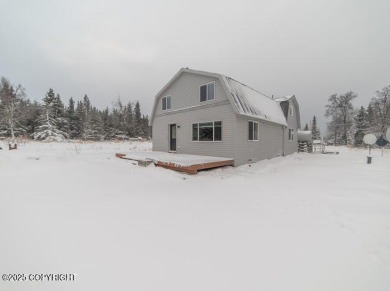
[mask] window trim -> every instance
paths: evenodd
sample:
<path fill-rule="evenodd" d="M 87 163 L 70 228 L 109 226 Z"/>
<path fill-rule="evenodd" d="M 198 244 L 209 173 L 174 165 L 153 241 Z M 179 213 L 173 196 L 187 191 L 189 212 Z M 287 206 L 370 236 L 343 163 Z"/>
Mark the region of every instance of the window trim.
<path fill-rule="evenodd" d="M 292 104 L 290 105 L 289 106 L 289 114 L 290 116 L 294 116 L 294 108 Z"/>
<path fill-rule="evenodd" d="M 214 101 L 215 99 L 215 92 L 216 90 L 215 85 L 215 81 L 210 82 L 199 86 L 199 100 L 201 103 L 210 101 Z M 208 92 L 208 85 L 213 83 L 214 84 L 213 86 L 214 90 L 213 99 L 209 99 L 208 96 L 209 95 Z M 201 98 L 201 88 L 204 86 L 206 86 L 206 100 L 202 101 Z"/>
<path fill-rule="evenodd" d="M 248 141 L 259 141 L 259 122 L 257 121 L 252 120 L 248 120 Z M 249 132 L 249 123 L 252 122 L 253 124 L 257 124 L 257 139 L 252 139 L 250 139 Z M 253 133 L 252 131 L 253 138 L 255 137 L 255 126 L 253 126 Z"/>
<path fill-rule="evenodd" d="M 191 123 L 191 132 L 190 130 L 191 136 L 191 140 L 192 142 L 196 142 L 207 143 L 207 142 L 218 143 L 223 141 L 222 135 L 222 131 L 223 127 L 222 124 L 223 124 L 222 120 L 217 120 L 213 121 L 207 121 L 197 122 Z M 199 140 L 199 124 L 203 124 L 201 123 L 213 123 L 213 139 L 214 140 L 206 141 Z M 221 140 L 215 140 L 215 122 L 220 122 L 221 124 Z M 197 124 L 197 140 L 193 140 L 193 125 L 196 124 Z"/>
<path fill-rule="evenodd" d="M 167 95 L 163 97 L 162 98 L 162 111 L 166 111 L 171 109 L 172 105 L 171 107 L 171 102 L 172 100 L 171 95 Z M 168 97 L 170 101 L 169 103 L 170 107 L 168 109 L 168 101 L 167 103 Z M 166 105 L 164 110 L 164 98 L 165 100 L 165 105 Z"/>

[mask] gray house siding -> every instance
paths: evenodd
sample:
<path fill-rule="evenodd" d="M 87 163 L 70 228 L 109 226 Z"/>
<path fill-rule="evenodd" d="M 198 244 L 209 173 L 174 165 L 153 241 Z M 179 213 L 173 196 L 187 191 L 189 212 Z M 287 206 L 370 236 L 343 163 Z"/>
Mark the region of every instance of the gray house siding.
<path fill-rule="evenodd" d="M 168 124 L 177 124 L 176 136 L 177 140 L 177 153 L 182 154 L 190 154 L 233 158 L 235 153 L 234 149 L 235 143 L 235 137 L 236 123 L 235 115 L 229 103 L 223 105 L 187 110 L 158 116 L 156 115 L 153 122 L 153 151 L 159 151 L 168 152 L 169 148 L 169 139 Z M 192 141 L 192 123 L 207 122 L 210 121 L 222 121 L 222 141 Z"/>
<path fill-rule="evenodd" d="M 290 100 L 289 105 L 293 105 L 293 113 L 292 117 L 288 111 L 287 119 L 288 129 L 287 127 L 285 131 L 285 140 L 284 138 L 285 144 L 285 154 L 288 155 L 297 152 L 298 148 L 298 140 L 297 136 L 298 130 L 298 125 L 297 114 L 299 114 L 299 109 L 296 104 L 293 100 Z M 294 133 L 293 140 L 289 140 L 289 132 L 288 130 L 289 128 L 293 129 Z"/>
<path fill-rule="evenodd" d="M 169 124 L 176 124 L 176 153 L 234 158 L 236 166 L 297 152 L 297 133 L 299 121 L 299 107 L 295 100 L 290 100 L 294 107 L 294 112 L 293 116 L 288 115 L 285 123 L 283 111 L 272 116 L 276 120 L 266 121 L 260 117 L 249 117 L 247 111 L 251 108 L 263 112 L 265 109 L 274 114 L 277 107 L 271 107 L 267 99 L 262 99 L 257 108 L 250 103 L 253 96 L 261 98 L 269 98 L 234 80 L 234 89 L 227 86 L 223 75 L 182 69 L 156 96 L 151 122 L 153 134 L 153 151 L 169 152 Z M 207 122 L 222 121 L 222 141 L 192 141 L 192 124 L 197 123 Z M 214 100 L 200 102 L 200 86 L 211 82 L 215 82 L 215 95 Z M 248 134 L 248 121 L 255 121 L 259 123 L 259 140 L 250 142 Z M 171 108 L 163 111 L 162 98 L 166 96 L 171 96 Z M 288 128 L 294 128 L 294 140 L 289 142 Z M 243 106 L 248 110 L 241 112 L 238 105 Z M 253 106 L 248 108 L 244 106 Z"/>
<path fill-rule="evenodd" d="M 225 94 L 220 81 L 216 78 L 190 73 L 184 73 L 177 80 L 157 96 L 157 105 L 152 125 L 153 131 L 153 151 L 169 151 L 169 139 L 168 124 L 177 124 L 176 134 L 177 140 L 177 153 L 227 157 L 234 157 L 235 133 L 235 114 L 230 103 Z M 208 142 L 192 141 L 192 123 L 209 122 L 210 121 L 222 121 L 222 141 Z M 210 82 L 215 82 L 215 99 L 210 101 L 200 102 L 200 87 Z M 162 110 L 162 97 L 171 96 L 171 110 Z"/>
<path fill-rule="evenodd" d="M 221 84 L 218 79 L 206 76 L 196 74 L 188 73 L 184 73 L 170 86 L 163 91 L 158 97 L 158 101 L 155 113 L 156 117 L 158 115 L 168 113 L 172 111 L 188 108 L 196 106 L 206 106 L 223 101 L 228 101 L 227 97 L 226 97 Z M 200 102 L 200 86 L 204 85 L 211 82 L 215 82 L 215 99 L 211 101 Z M 171 96 L 171 109 L 167 110 L 162 110 L 162 98 L 166 96 Z"/>
<path fill-rule="evenodd" d="M 251 118 L 244 116 L 237 115 L 236 120 L 236 136 L 235 159 L 235 167 L 246 163 L 255 162 L 283 155 L 283 126 L 269 122 L 265 122 L 259 119 Z M 248 125 L 249 121 L 254 121 L 259 122 L 259 141 L 249 141 Z"/>

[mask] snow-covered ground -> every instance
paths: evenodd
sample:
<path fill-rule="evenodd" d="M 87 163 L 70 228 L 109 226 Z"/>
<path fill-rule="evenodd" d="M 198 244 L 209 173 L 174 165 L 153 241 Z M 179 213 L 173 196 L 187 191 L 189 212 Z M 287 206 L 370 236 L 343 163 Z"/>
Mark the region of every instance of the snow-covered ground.
<path fill-rule="evenodd" d="M 338 148 L 340 155 L 298 154 L 234 168 L 229 167 L 200 173 L 192 176 L 150 166 L 141 168 L 130 161 L 115 158 L 114 153 L 150 150 L 150 143 L 43 143 L 29 142 L 12 151 L 0 150 L 0 274 L 17 274 L 76 273 L 76 282 L 5 282 L 0 279 L 0 290 L 197 290 L 230 290 L 385 291 L 390 290 L 390 150 L 382 158 L 380 150 L 373 150 L 373 164 L 366 164 L 366 150 Z"/>

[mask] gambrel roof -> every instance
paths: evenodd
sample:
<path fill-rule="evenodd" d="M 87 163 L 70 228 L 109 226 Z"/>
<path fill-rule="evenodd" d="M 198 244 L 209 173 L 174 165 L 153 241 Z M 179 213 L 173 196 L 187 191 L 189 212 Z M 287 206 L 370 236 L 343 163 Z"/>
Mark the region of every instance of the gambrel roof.
<path fill-rule="evenodd" d="M 197 74 L 211 77 L 219 79 L 232 106 L 235 113 L 237 114 L 251 117 L 282 125 L 287 126 L 286 120 L 279 102 L 264 94 L 242 83 L 222 74 L 194 70 L 186 68 L 182 68 L 160 91 L 156 96 L 151 117 L 150 125 L 152 124 L 158 100 L 162 93 L 182 75 L 182 74 L 187 73 Z"/>
<path fill-rule="evenodd" d="M 254 89 L 231 78 L 221 74 L 222 79 L 225 83 L 228 89 L 230 95 L 233 101 L 237 113 L 246 116 L 253 117 L 272 122 L 284 125 L 287 125 L 286 120 L 280 107 L 279 103 L 262 93 Z"/>
<path fill-rule="evenodd" d="M 279 102 L 285 117 L 287 120 L 288 115 L 289 107 L 291 103 L 295 103 L 295 106 L 298 114 L 296 114 L 298 128 L 302 127 L 301 126 L 300 119 L 300 112 L 299 105 L 294 94 L 290 96 L 286 96 L 273 99 L 278 102 Z"/>

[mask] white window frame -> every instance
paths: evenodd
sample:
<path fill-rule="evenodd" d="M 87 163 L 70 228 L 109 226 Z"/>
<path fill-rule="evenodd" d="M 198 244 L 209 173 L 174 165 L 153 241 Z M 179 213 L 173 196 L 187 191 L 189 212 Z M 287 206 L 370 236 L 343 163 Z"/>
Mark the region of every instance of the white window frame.
<path fill-rule="evenodd" d="M 214 121 L 208 121 L 196 122 L 191 124 L 191 141 L 194 142 L 203 142 L 201 143 L 208 142 L 222 142 L 223 138 L 222 135 L 223 125 L 222 120 L 218 120 Z M 211 141 L 205 141 L 199 140 L 199 124 L 203 124 L 201 123 L 213 123 L 213 140 Z M 215 122 L 220 122 L 221 124 L 221 140 L 215 140 Z M 193 140 L 193 125 L 196 124 L 197 124 L 197 140 Z"/>
<path fill-rule="evenodd" d="M 209 101 L 211 101 L 215 100 L 215 81 L 214 81 L 207 83 L 200 86 L 199 87 L 199 99 L 201 103 Z M 208 85 L 210 84 L 213 84 L 213 88 L 214 90 L 213 99 L 209 99 Z M 202 86 L 206 86 L 206 100 L 202 101 L 201 98 L 201 87 L 204 87 Z"/>
<path fill-rule="evenodd" d="M 289 130 L 288 133 L 288 137 L 289 141 L 294 141 L 294 129 L 292 128 L 287 129 Z"/>
<path fill-rule="evenodd" d="M 289 115 L 292 116 L 293 116 L 294 112 L 294 108 L 293 105 L 289 105 Z"/>
<path fill-rule="evenodd" d="M 172 100 L 171 95 L 166 95 L 168 96 L 164 96 L 162 99 L 162 109 L 163 111 L 170 110 L 171 108 L 172 103 L 171 105 Z M 164 98 L 165 100 L 165 105 L 166 105 L 164 110 Z M 168 98 L 169 100 L 169 105 L 170 105 L 168 109 Z"/>
<path fill-rule="evenodd" d="M 259 141 L 259 122 L 251 120 L 249 120 L 248 123 L 248 141 Z M 253 123 L 253 131 L 252 133 L 253 139 L 250 139 L 249 130 L 249 123 L 253 122 L 251 123 Z M 257 124 L 257 139 L 255 139 L 255 124 Z"/>

